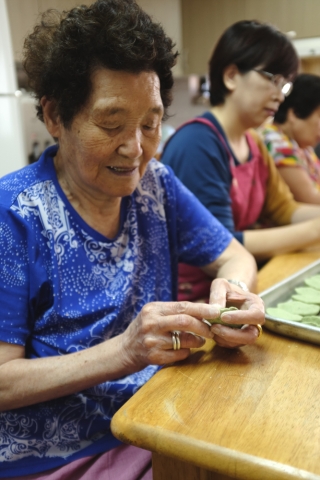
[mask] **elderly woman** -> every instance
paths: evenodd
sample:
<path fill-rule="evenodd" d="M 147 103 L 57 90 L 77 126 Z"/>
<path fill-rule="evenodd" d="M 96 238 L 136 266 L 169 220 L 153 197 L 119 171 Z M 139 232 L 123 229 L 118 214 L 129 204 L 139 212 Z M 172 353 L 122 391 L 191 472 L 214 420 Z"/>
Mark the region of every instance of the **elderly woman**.
<path fill-rule="evenodd" d="M 320 142 L 320 76 L 311 74 L 300 74 L 295 78 L 292 91 L 280 106 L 274 117 L 273 123 L 265 124 L 261 130 L 263 139 L 274 160 L 280 174 L 287 184 L 297 201 L 312 204 L 320 204 L 320 161 L 313 148 Z"/>
<path fill-rule="evenodd" d="M 171 40 L 132 0 L 99 0 L 90 7 L 78 7 L 61 15 L 53 10 L 45 14 L 25 43 L 25 67 L 38 102 L 38 115 L 57 142 L 56 146 L 48 148 L 37 162 L 0 179 L 1 217 L 0 237 L 3 257 L 1 264 L 0 391 L 0 478 L 48 479 L 151 479 L 150 452 L 123 445 L 110 432 L 110 421 L 115 411 L 164 364 L 185 359 L 193 348 L 202 346 L 207 338 L 213 338 L 218 344 L 229 348 L 254 343 L 260 332 L 264 317 L 263 301 L 245 289 L 254 287 L 256 271 L 254 259 L 175 177 L 170 169 L 152 159 L 158 147 L 162 119 L 170 102 L 170 93 L 173 82 L 171 70 L 176 58 Z M 178 260 L 201 266 L 213 279 L 209 304 L 176 302 Z M 240 309 L 222 317 L 226 324 L 245 325 L 240 329 L 218 324 L 210 328 L 202 319 L 217 319 L 225 305 Z"/>

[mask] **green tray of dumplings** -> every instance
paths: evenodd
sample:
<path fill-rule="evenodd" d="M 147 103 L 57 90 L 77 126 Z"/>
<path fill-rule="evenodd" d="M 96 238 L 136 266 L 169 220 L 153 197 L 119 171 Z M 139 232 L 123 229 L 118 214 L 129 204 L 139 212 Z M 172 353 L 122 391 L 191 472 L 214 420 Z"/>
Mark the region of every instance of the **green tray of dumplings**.
<path fill-rule="evenodd" d="M 310 277 L 320 275 L 320 260 L 317 261 L 302 269 L 291 276 L 260 293 L 260 296 L 264 301 L 266 312 L 264 327 L 276 333 L 286 336 L 306 341 L 320 345 L 320 312 L 315 314 L 315 320 L 319 319 L 319 326 L 296 321 L 289 320 L 279 317 L 279 312 L 275 316 L 273 308 L 278 308 L 279 304 L 283 307 L 284 303 L 288 307 L 288 302 L 297 301 L 291 297 L 298 295 L 296 289 L 297 287 L 300 292 L 302 287 L 310 287 L 305 281 L 309 282 Z M 270 309 L 272 315 L 266 311 Z M 320 288 L 319 290 L 319 300 L 320 298 Z M 320 299 L 317 304 L 320 304 Z"/>

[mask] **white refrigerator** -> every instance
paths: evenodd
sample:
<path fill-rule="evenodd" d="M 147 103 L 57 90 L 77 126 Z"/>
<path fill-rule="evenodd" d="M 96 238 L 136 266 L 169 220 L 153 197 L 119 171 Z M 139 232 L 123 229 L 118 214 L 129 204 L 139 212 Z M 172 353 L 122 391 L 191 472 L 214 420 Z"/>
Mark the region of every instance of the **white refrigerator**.
<path fill-rule="evenodd" d="M 5 0 L 0 0 L 0 177 L 10 172 L 18 169 L 27 164 L 27 157 L 23 132 L 20 100 L 17 83 L 10 30 L 8 14 Z"/>

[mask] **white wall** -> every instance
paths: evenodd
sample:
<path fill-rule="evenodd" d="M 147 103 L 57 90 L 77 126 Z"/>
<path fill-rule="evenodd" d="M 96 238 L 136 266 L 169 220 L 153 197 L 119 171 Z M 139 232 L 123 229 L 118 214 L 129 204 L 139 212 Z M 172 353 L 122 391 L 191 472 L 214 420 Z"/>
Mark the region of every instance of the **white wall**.
<path fill-rule="evenodd" d="M 26 164 L 26 159 L 25 148 L 22 130 L 21 113 L 19 99 L 15 94 L 17 90 L 17 85 L 13 57 L 10 31 L 6 5 L 5 0 L 0 0 L 0 177 L 12 171 L 20 168 Z"/>
<path fill-rule="evenodd" d="M 77 5 L 83 4 L 90 5 L 93 0 L 1 0 L 2 3 L 6 2 L 11 30 L 11 36 L 13 48 L 13 56 L 16 61 L 21 61 L 22 57 L 23 42 L 26 35 L 31 32 L 39 14 L 49 8 L 55 8 L 61 10 L 67 10 Z M 182 27 L 181 0 L 137 0 L 140 6 L 152 17 L 154 21 L 161 23 L 167 34 L 172 38 L 176 45 L 176 48 L 181 54 L 182 50 Z M 45 143 L 51 139 L 46 130 L 44 125 L 36 117 L 31 98 L 26 95 L 21 98 L 22 109 L 23 133 L 25 141 L 26 159 L 31 152 L 33 143 L 38 141 L 41 151 Z M 173 73 L 178 80 L 182 75 L 182 55 L 180 55 L 177 64 L 174 68 Z M 172 110 L 176 123 L 180 121 L 176 116 L 177 112 L 173 105 Z M 1 174 L 1 164 L 0 166 L 0 176 Z"/>
<path fill-rule="evenodd" d="M 14 56 L 16 60 L 21 60 L 21 55 L 24 37 L 31 31 L 33 26 L 36 22 L 38 14 L 49 8 L 54 8 L 62 10 L 67 10 L 77 5 L 84 4 L 89 5 L 94 2 L 90 0 L 6 0 L 12 32 L 12 37 Z M 179 52 L 182 52 L 182 25 L 181 0 L 137 0 L 138 4 L 156 21 L 162 24 L 167 34 L 173 38 Z M 182 58 L 181 56 L 174 71 L 174 75 L 181 75 L 182 71 Z"/>
<path fill-rule="evenodd" d="M 183 73 L 183 58 L 182 53 L 183 49 L 182 42 L 182 23 L 181 0 L 137 0 L 137 3 L 152 17 L 154 21 L 161 23 L 168 36 L 170 36 L 176 44 L 176 48 L 180 54 L 177 64 L 173 71 L 175 76 L 181 76 Z"/>

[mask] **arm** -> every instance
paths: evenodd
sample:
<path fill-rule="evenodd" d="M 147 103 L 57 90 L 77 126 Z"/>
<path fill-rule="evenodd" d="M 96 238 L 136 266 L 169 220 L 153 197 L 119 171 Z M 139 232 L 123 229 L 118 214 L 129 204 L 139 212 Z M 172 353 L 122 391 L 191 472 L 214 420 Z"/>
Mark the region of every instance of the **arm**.
<path fill-rule="evenodd" d="M 248 287 L 250 291 L 256 291 L 257 269 L 256 263 L 253 256 L 234 238 L 229 245 L 215 261 L 208 265 L 202 268 L 203 271 L 213 278 L 235 279 L 244 282 Z"/>
<path fill-rule="evenodd" d="M 201 320 L 205 318 L 215 318 L 219 316 L 219 305 L 214 305 L 184 302 L 153 302 L 144 306 L 140 313 L 123 334 L 82 351 L 62 356 L 33 359 L 24 359 L 24 347 L 0 342 L 0 411 L 34 404 L 74 393 L 112 379 L 121 377 L 140 370 L 149 364 L 161 365 L 185 359 L 190 353 L 190 349 L 202 347 L 206 338 L 215 338 L 222 346 L 233 347 L 246 343 L 253 343 L 257 337 L 257 330 L 253 325 L 240 333 L 216 335 L 214 328 L 210 329 Z M 264 323 L 264 313 L 262 301 L 255 310 L 248 313 L 251 304 L 257 304 L 257 296 L 250 294 L 255 300 L 250 302 L 249 294 L 244 297 L 237 298 L 233 301 L 249 306 L 241 312 L 236 312 L 238 323 Z M 173 350 L 171 331 L 180 331 L 181 350 Z M 220 291 L 226 290 L 227 281 L 220 284 Z M 226 327 L 222 329 L 233 330 Z"/>
<path fill-rule="evenodd" d="M 289 187 L 296 201 L 305 203 L 312 204 L 320 205 L 320 191 L 317 190 L 307 171 L 300 167 L 285 167 L 285 166 L 278 169 L 280 174 Z"/>
<path fill-rule="evenodd" d="M 34 404 L 78 392 L 104 382 L 136 372 L 150 365 L 161 365 L 186 358 L 190 353 L 190 349 L 202 346 L 205 338 L 212 338 L 213 334 L 201 319 L 207 317 L 214 318 L 220 313 L 217 306 L 198 304 L 166 302 L 156 302 L 145 305 L 129 326 L 122 334 L 105 341 L 95 346 L 72 353 L 61 355 L 54 354 L 47 358 L 26 358 L 24 345 L 32 333 L 28 327 L 28 306 L 30 302 L 30 282 L 33 286 L 38 285 L 39 279 L 29 282 L 29 269 L 32 264 L 25 255 L 22 260 L 21 249 L 15 232 L 16 242 L 11 241 L 10 246 L 17 244 L 13 257 L 15 264 L 10 263 L 6 266 L 18 275 L 17 279 L 11 278 L 10 288 L 8 288 L 5 265 L 3 261 L 1 270 L 2 312 L 3 320 L 0 331 L 2 341 L 0 345 L 0 411 Z M 181 195 L 180 210 L 187 209 L 196 230 L 199 220 L 193 209 L 195 198 L 181 185 L 185 194 Z M 218 235 L 220 243 L 217 256 L 230 242 L 231 234 L 226 229 Z M 181 350 L 173 352 L 171 331 L 180 330 Z M 203 214 L 203 224 L 210 222 L 217 228 L 216 221 L 208 211 L 197 201 L 199 208 Z M 179 225 L 184 225 L 184 232 L 188 234 L 190 225 L 179 216 Z M 14 344 L 21 329 L 24 333 L 19 338 L 20 345 Z M 212 231 L 206 231 L 206 238 L 212 239 Z M 31 298 L 39 297 L 36 290 Z M 26 237 L 25 232 L 21 230 L 21 238 Z M 24 269 L 17 269 L 23 262 Z M 171 208 L 172 212 L 176 214 L 176 208 Z M 185 245 L 189 246 L 188 242 L 180 242 Z M 176 222 L 172 219 L 172 228 Z"/>
<path fill-rule="evenodd" d="M 262 302 L 257 303 L 258 297 L 247 294 L 235 300 L 244 305 L 244 311 L 237 313 L 236 320 L 240 323 L 252 323 L 251 327 L 240 332 L 224 327 L 216 326 L 210 330 L 200 319 L 205 318 L 216 318 L 219 314 L 219 306 L 224 306 L 226 301 L 226 291 L 230 293 L 239 291 L 238 287 L 229 284 L 224 280 L 215 280 L 215 286 L 212 290 L 214 305 L 201 304 L 185 302 L 155 302 L 146 305 L 124 333 L 91 348 L 66 355 L 32 359 L 25 359 L 25 350 L 23 346 L 0 342 L 0 411 L 17 408 L 42 402 L 81 391 L 112 379 L 119 378 L 142 369 L 149 364 L 160 365 L 184 359 L 190 354 L 190 349 L 201 347 L 205 338 L 214 338 L 221 346 L 232 347 L 255 342 L 258 330 L 252 325 L 263 322 L 264 316 Z M 250 282 L 250 275 L 242 273 L 248 267 L 247 260 L 252 264 L 250 270 L 253 278 L 253 265 L 247 253 L 244 257 L 245 268 L 240 268 L 240 256 L 242 248 L 234 239 L 235 244 L 220 256 L 208 270 L 217 271 L 218 275 L 232 275 Z M 181 350 L 176 351 L 172 350 L 171 331 L 180 330 Z M 256 306 L 255 311 L 251 306 Z M 228 333 L 223 332 L 226 328 Z"/>
<path fill-rule="evenodd" d="M 94 340 L 100 344 L 90 347 L 92 335 L 80 345 L 82 338 L 75 340 L 66 333 L 62 349 L 42 342 L 41 333 L 34 328 L 35 322 L 41 322 L 46 312 L 50 311 L 54 302 L 51 288 L 42 289 L 49 283 L 46 268 L 42 268 L 40 260 L 48 258 L 38 249 L 32 230 L 27 228 L 22 216 L 16 215 L 10 210 L 6 215 L 1 210 L 1 225 L 0 234 L 2 257 L 0 264 L 1 319 L 0 328 L 0 410 L 17 408 L 80 392 L 95 385 L 139 371 L 149 365 L 160 365 L 185 358 L 190 354 L 190 348 L 199 347 L 204 343 L 204 337 L 211 338 L 212 334 L 206 325 L 200 321 L 203 316 L 218 314 L 217 308 L 206 305 L 189 305 L 188 309 L 173 302 L 148 304 L 132 316 L 132 323 L 122 334 L 103 341 L 103 333 Z M 182 350 L 173 351 L 171 332 L 175 330 L 180 330 Z M 50 335 L 57 335 L 64 318 L 61 315 Z M 83 326 L 79 315 L 79 329 Z M 43 347 L 32 348 L 37 343 Z M 77 353 L 67 353 L 71 348 Z M 191 335 L 190 331 L 194 332 L 197 336 Z M 25 349 L 26 344 L 32 346 Z M 32 356 L 37 358 L 25 358 Z"/>
<path fill-rule="evenodd" d="M 119 336 L 107 342 L 107 349 L 105 344 L 101 344 L 83 351 L 67 355 L 44 358 L 30 359 L 25 359 L 25 350 L 23 346 L 0 342 L 0 410 L 16 408 L 56 398 L 74 393 L 112 379 L 122 376 L 128 372 L 123 358 L 119 353 Z"/>
<path fill-rule="evenodd" d="M 314 219 L 291 225 L 279 227 L 256 230 L 244 231 L 244 245 L 255 258 L 259 260 L 266 259 L 279 254 L 292 252 L 306 248 L 320 241 L 320 212 L 317 212 L 318 217 Z M 306 213 L 303 206 L 301 210 L 297 210 L 294 217 L 302 217 L 309 214 L 308 207 Z"/>
<path fill-rule="evenodd" d="M 181 245 L 179 245 L 180 259 L 192 265 L 202 265 L 202 270 L 212 277 L 218 277 L 211 283 L 210 303 L 220 308 L 227 306 L 237 306 L 240 311 L 232 312 L 230 323 L 246 324 L 245 329 L 232 329 L 218 325 L 210 329 L 214 334 L 214 339 L 219 345 L 230 348 L 256 342 L 258 331 L 255 325 L 264 323 L 264 309 L 262 300 L 252 293 L 243 291 L 239 286 L 229 283 L 228 279 L 238 280 L 246 283 L 250 289 L 255 289 L 256 277 L 257 270 L 255 261 L 251 254 L 220 224 L 176 178 L 176 187 L 178 228 Z"/>
<path fill-rule="evenodd" d="M 255 325 L 264 323 L 264 310 L 263 303 L 259 297 L 249 292 L 245 292 L 239 287 L 229 283 L 226 279 L 234 279 L 242 281 L 246 283 L 250 290 L 256 290 L 256 274 L 257 272 L 256 263 L 253 257 L 243 246 L 234 239 L 216 261 L 203 268 L 206 273 L 212 276 L 216 274 L 218 278 L 212 282 L 210 297 L 210 303 L 215 305 L 228 306 L 232 305 L 238 307 L 239 311 L 230 312 L 222 316 L 224 322 L 229 322 L 235 324 L 245 324 L 245 327 L 238 329 L 231 329 L 225 326 L 219 325 L 215 325 L 210 329 L 214 334 L 214 339 L 219 345 L 230 348 L 245 344 L 252 344 L 257 340 L 258 331 Z"/>

